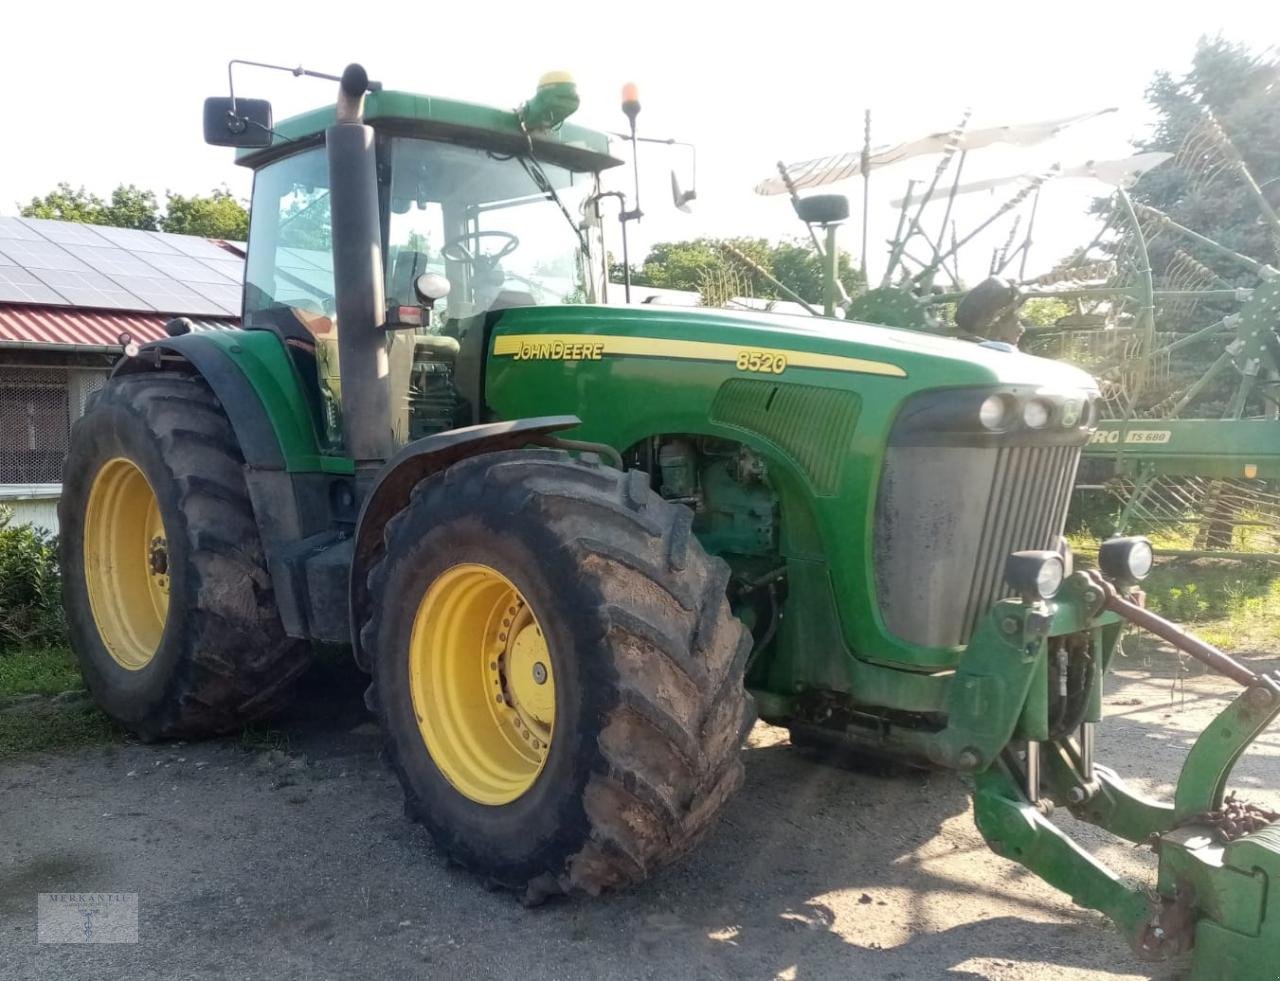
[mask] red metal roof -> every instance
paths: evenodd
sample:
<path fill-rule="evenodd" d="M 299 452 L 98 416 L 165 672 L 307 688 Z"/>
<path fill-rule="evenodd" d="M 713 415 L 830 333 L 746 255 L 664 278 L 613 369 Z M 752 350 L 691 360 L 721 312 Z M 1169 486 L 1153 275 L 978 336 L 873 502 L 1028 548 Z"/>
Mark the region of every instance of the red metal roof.
<path fill-rule="evenodd" d="M 89 346 L 118 348 L 120 334 L 127 331 L 139 344 L 166 336 L 163 327 L 172 316 L 160 313 L 102 312 L 77 308 L 0 304 L 0 347 L 19 345 L 46 348 L 65 348 Z M 223 329 L 237 326 L 239 321 L 232 319 L 190 318 L 196 330 L 207 329 Z"/>

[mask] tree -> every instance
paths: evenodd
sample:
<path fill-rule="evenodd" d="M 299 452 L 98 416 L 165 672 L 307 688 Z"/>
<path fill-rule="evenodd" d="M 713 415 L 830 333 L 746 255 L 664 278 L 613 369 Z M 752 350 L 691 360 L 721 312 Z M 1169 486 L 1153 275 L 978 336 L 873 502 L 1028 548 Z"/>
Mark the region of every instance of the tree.
<path fill-rule="evenodd" d="M 1150 138 L 1134 143 L 1139 151 L 1167 151 L 1176 157 L 1143 177 L 1130 192 L 1135 200 L 1168 214 L 1173 220 L 1233 250 L 1265 263 L 1275 264 L 1280 256 L 1280 238 L 1229 157 L 1236 151 L 1273 206 L 1280 207 L 1280 62 L 1272 55 L 1257 55 L 1246 46 L 1217 37 L 1200 39 L 1185 76 L 1157 72 L 1145 95 L 1157 116 Z M 1157 288 L 1214 288 L 1257 285 L 1257 276 L 1239 264 L 1144 221 L 1151 267 Z M 1179 301 L 1158 303 L 1155 315 L 1159 330 L 1188 333 L 1239 310 L 1237 301 L 1209 297 L 1194 303 Z M 1194 344 L 1172 354 L 1163 374 L 1169 383 L 1150 387 L 1145 398 L 1156 402 L 1195 383 L 1216 353 Z M 1233 372 L 1224 372 L 1200 392 L 1194 413 L 1211 417 L 1224 412 L 1239 382 Z M 1235 150 L 1226 149 L 1210 128 L 1215 120 Z M 1256 396 L 1244 409 L 1246 416 L 1262 412 L 1264 407 Z"/>
<path fill-rule="evenodd" d="M 82 187 L 74 190 L 69 183 L 60 182 L 54 190 L 42 197 L 34 197 L 26 206 L 20 206 L 20 214 L 25 217 L 43 218 L 147 230 L 156 230 L 159 226 L 158 204 L 154 192 L 141 190 L 134 185 L 120 185 L 112 193 L 110 201 L 106 201 Z"/>
<path fill-rule="evenodd" d="M 33 197 L 28 204 L 19 206 L 19 213 L 25 217 L 44 218 L 143 230 L 159 230 L 183 234 L 242 241 L 248 236 L 248 214 L 242 203 L 225 187 L 215 189 L 208 195 L 183 195 L 167 190 L 165 212 L 161 213 L 155 193 L 132 184 L 118 186 L 106 200 L 82 187 L 76 188 L 63 181 L 52 191 L 42 197 Z"/>
<path fill-rule="evenodd" d="M 698 292 L 708 280 L 740 280 L 752 296 L 769 299 L 784 298 L 776 286 L 736 258 L 722 246 L 727 244 L 748 257 L 791 290 L 809 302 L 821 303 L 823 288 L 822 262 L 810 243 L 800 239 L 769 243 L 765 238 L 738 237 L 726 239 L 703 238 L 655 244 L 639 267 L 632 267 L 632 284 Z M 847 252 L 840 252 L 838 276 L 851 293 L 860 291 L 862 281 Z M 611 278 L 622 279 L 621 264 L 611 263 Z"/>
<path fill-rule="evenodd" d="M 156 195 L 150 190 L 141 190 L 134 185 L 119 185 L 112 193 L 110 202 L 103 210 L 103 220 L 96 223 L 145 230 L 156 230 L 162 219 L 159 218 Z"/>
<path fill-rule="evenodd" d="M 1245 46 L 1218 37 L 1201 39 L 1193 56 L 1191 70 L 1179 80 L 1167 72 L 1158 72 L 1147 91 L 1147 101 L 1158 114 L 1151 139 L 1135 143 L 1139 151 L 1166 151 L 1183 155 L 1146 175 L 1132 190 L 1133 199 L 1164 211 L 1176 221 L 1220 243 L 1263 262 L 1275 263 L 1280 246 L 1270 228 L 1260 220 L 1259 206 L 1230 168 L 1214 172 L 1224 159 L 1210 144 L 1195 143 L 1204 153 L 1186 154 L 1190 138 L 1206 123 L 1206 109 L 1217 120 L 1260 185 L 1269 190 L 1274 206 L 1280 206 L 1280 85 L 1280 62 L 1255 55 Z M 1177 249 L 1187 249 L 1186 243 L 1175 235 L 1160 235 L 1151 242 L 1152 268 L 1159 274 L 1165 270 Z M 1221 276 L 1240 285 L 1254 285 L 1238 266 L 1191 248 L 1192 252 Z"/>
<path fill-rule="evenodd" d="M 215 189 L 207 196 L 196 195 L 184 196 L 170 191 L 166 192 L 166 213 L 161 222 L 163 230 L 174 233 L 200 236 L 211 238 L 243 241 L 247 238 L 249 217 L 245 208 L 226 187 Z"/>

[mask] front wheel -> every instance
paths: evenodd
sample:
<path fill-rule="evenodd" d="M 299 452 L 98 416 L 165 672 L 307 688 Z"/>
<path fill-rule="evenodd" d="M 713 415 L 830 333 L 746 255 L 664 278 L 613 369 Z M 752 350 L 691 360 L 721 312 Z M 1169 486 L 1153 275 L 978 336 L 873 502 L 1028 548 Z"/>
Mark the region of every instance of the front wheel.
<path fill-rule="evenodd" d="M 707 556 L 690 533 L 690 513 L 652 493 L 643 472 L 622 473 L 550 450 L 494 453 L 464 461 L 418 485 L 407 507 L 387 524 L 382 555 L 368 578 L 375 608 L 362 637 L 373 657 L 374 693 L 410 814 L 422 820 L 449 857 L 499 885 L 525 890 L 530 898 L 573 889 L 593 893 L 634 883 L 697 842 L 743 777 L 739 746 L 754 717 L 742 681 L 750 635 L 728 610 L 726 565 Z"/>

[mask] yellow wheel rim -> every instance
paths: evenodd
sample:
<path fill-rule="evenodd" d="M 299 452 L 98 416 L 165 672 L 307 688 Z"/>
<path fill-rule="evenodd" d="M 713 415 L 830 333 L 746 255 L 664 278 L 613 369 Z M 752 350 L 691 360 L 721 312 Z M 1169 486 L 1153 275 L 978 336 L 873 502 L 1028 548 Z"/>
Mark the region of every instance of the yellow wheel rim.
<path fill-rule="evenodd" d="M 152 660 L 163 633 L 169 602 L 168 540 L 155 493 L 141 470 L 130 460 L 120 457 L 107 461 L 94 479 L 87 505 L 84 535 L 84 570 L 91 611 L 102 642 L 113 659 L 127 670 L 140 670 Z"/>
<path fill-rule="evenodd" d="M 447 569 L 431 584 L 418 609 L 413 626 L 409 652 L 412 701 L 422 738 L 433 761 L 453 787 L 472 801 L 489 805 L 507 805 L 528 791 L 541 773 L 552 743 L 555 714 L 555 684 L 550 653 L 542 628 L 525 598 L 509 579 L 487 565 L 461 564 Z"/>

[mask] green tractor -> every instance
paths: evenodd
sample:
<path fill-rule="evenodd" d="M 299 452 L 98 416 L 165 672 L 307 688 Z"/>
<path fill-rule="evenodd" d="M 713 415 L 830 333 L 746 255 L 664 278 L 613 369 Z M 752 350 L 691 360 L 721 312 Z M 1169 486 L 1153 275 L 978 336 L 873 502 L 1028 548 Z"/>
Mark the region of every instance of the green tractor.
<path fill-rule="evenodd" d="M 1252 811 L 1222 835 L 1225 786 L 1235 759 L 1280 710 L 1280 687 L 1145 612 L 1137 602 L 1151 551 L 1142 539 L 1116 539 L 1103 547 L 1100 572 L 1074 571 L 1061 534 L 1077 462 L 1095 424 L 1095 383 L 1080 370 L 994 346 L 824 319 L 606 305 L 600 174 L 615 165 L 606 136 L 565 122 L 578 100 L 571 80 L 553 75 L 515 112 L 384 90 L 353 65 L 341 77 L 337 104 L 275 125 L 266 102 L 231 98 L 206 103 L 206 139 L 234 147 L 255 176 L 241 330 L 185 333 L 129 351 L 75 430 L 60 509 L 67 617 L 90 690 L 107 713 L 145 739 L 224 733 L 278 709 L 317 643 L 349 644 L 371 681 L 365 700 L 384 728 L 408 807 L 452 860 L 529 897 L 630 886 L 695 844 L 742 781 L 741 745 L 756 716 L 790 729 L 794 742 L 844 746 L 973 775 L 977 824 L 994 849 L 1113 918 L 1144 953 L 1166 957 L 1194 945 L 1204 975 L 1263 976 L 1280 956 L 1280 830 Z M 1125 621 L 1141 623 L 1247 686 L 1192 749 L 1173 804 L 1144 800 L 1093 757 L 1103 681 Z M 1157 892 L 1122 883 L 1049 821 L 1055 805 L 1161 853 Z"/>

